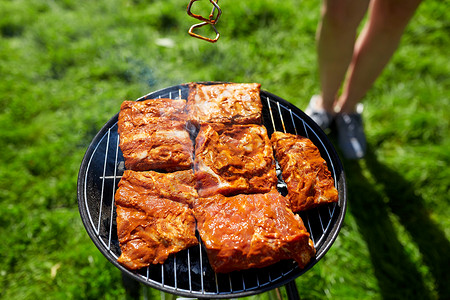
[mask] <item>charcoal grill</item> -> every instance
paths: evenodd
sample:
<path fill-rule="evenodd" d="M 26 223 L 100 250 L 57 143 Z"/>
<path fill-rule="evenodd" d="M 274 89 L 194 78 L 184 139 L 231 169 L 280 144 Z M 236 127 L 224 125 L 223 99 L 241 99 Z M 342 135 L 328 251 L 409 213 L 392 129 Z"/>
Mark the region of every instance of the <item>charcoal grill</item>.
<path fill-rule="evenodd" d="M 84 225 L 90 237 L 96 246 L 109 261 L 128 276 L 148 286 L 170 293 L 187 297 L 217 299 L 243 297 L 267 291 L 288 284 L 292 284 L 293 280 L 311 269 L 325 254 L 333 244 L 341 228 L 346 208 L 346 187 L 344 171 L 340 160 L 332 144 L 322 130 L 302 111 L 287 101 L 269 92 L 261 90 L 261 98 L 263 105 L 263 121 L 270 136 L 275 130 L 307 136 L 318 147 L 322 156 L 326 161 L 333 177 L 339 196 L 338 202 L 299 213 L 313 240 L 317 256 L 302 270 L 294 261 L 286 260 L 264 268 L 238 271 L 227 274 L 215 274 L 210 265 L 202 243 L 173 255 L 163 265 L 155 265 L 132 272 L 116 262 L 121 253 L 117 235 L 114 195 L 124 170 L 124 159 L 119 146 L 118 127 L 118 114 L 112 117 L 95 136 L 88 148 L 82 161 L 78 178 L 78 202 L 80 214 Z M 156 91 L 141 97 L 137 101 L 154 98 L 187 99 L 189 89 L 187 84 L 181 84 Z M 277 186 L 281 194 L 286 194 L 286 186 L 280 179 Z"/>

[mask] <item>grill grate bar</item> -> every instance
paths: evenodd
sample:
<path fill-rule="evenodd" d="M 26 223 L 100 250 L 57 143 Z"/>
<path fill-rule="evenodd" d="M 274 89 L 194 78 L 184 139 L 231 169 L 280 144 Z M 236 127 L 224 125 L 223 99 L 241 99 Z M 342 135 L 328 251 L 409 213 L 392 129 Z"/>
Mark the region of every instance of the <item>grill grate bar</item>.
<path fill-rule="evenodd" d="M 274 119 L 271 106 L 270 104 L 270 100 L 268 96 L 266 99 L 267 101 L 270 114 L 273 127 L 274 131 L 276 131 L 276 128 Z"/>
<path fill-rule="evenodd" d="M 187 256 L 188 272 L 188 277 L 189 291 L 192 292 L 192 286 L 191 269 L 190 252 L 190 248 L 188 248 L 187 251 Z"/>
<path fill-rule="evenodd" d="M 308 214 L 307 216 L 306 214 L 306 223 L 307 223 L 310 234 L 311 239 L 313 242 L 315 248 L 316 246 L 316 242 L 314 236 L 313 232 L 312 234 L 312 229 L 311 224 L 309 218 Z"/>
<path fill-rule="evenodd" d="M 176 271 L 177 273 L 177 263 L 176 254 L 174 254 L 174 273 L 173 271 L 174 275 L 174 285 L 175 289 L 178 289 L 177 275 Z"/>
<path fill-rule="evenodd" d="M 199 251 L 200 257 L 199 262 L 200 268 L 201 286 L 201 293 L 204 294 L 205 292 L 204 286 L 203 269 L 203 262 L 202 247 L 202 243 L 200 238 L 199 241 Z"/>
<path fill-rule="evenodd" d="M 318 208 L 314 209 L 316 210 L 318 216 L 318 220 L 319 219 L 322 230 L 323 233 L 325 231 L 321 215 Z"/>
<path fill-rule="evenodd" d="M 164 264 L 161 264 L 161 286 L 163 287 L 165 286 L 165 282 L 164 278 L 165 280 L 164 273 Z"/>
<path fill-rule="evenodd" d="M 102 180 L 105 179 L 105 180 L 107 179 L 111 180 L 112 178 L 113 180 L 122 178 L 122 175 L 112 175 L 108 176 L 102 176 L 98 177 Z"/>
<path fill-rule="evenodd" d="M 97 234 L 99 234 L 100 230 L 101 220 L 102 210 L 104 194 L 105 186 L 105 180 L 103 179 L 102 183 L 102 187 L 100 199 L 99 208 L 98 223 L 96 231 Z M 107 162 L 108 156 L 108 151 L 110 139 L 110 135 L 111 129 L 108 129 L 107 138 L 107 143 L 105 152 L 105 156 L 103 170 L 103 177 L 105 177 L 106 171 Z"/>
<path fill-rule="evenodd" d="M 292 124 L 293 124 L 294 130 L 296 135 L 298 135 L 298 134 L 295 122 L 293 118 L 293 114 L 291 108 L 289 108 L 290 115 Z"/>
<path fill-rule="evenodd" d="M 279 115 L 280 117 L 283 129 L 283 132 L 286 133 L 286 128 L 285 126 L 283 117 L 281 111 L 280 104 L 277 100 L 276 104 L 277 103 Z"/>
<path fill-rule="evenodd" d="M 306 125 L 307 127 L 306 121 L 305 123 L 302 119 L 302 122 L 304 129 L 306 137 L 309 138 L 309 135 L 307 129 Z"/>
<path fill-rule="evenodd" d="M 117 139 L 115 153 L 114 172 L 114 176 L 112 188 L 111 208 L 109 221 L 110 221 L 109 231 L 108 242 L 108 250 L 112 249 L 111 248 L 111 244 L 113 224 L 114 204 L 114 199 L 116 183 L 116 178 L 118 162 L 119 144 L 119 139 Z"/>
<path fill-rule="evenodd" d="M 217 273 L 214 273 L 215 279 L 216 293 L 219 293 L 219 288 L 218 284 Z"/>

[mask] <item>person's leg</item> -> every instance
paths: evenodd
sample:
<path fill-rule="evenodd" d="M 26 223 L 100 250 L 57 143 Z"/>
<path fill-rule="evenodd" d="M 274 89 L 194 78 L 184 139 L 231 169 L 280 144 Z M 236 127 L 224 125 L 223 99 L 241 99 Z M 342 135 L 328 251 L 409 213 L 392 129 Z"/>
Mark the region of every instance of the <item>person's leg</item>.
<path fill-rule="evenodd" d="M 358 39 L 354 51 L 347 78 L 343 88 L 342 94 L 336 104 L 336 109 L 343 113 L 351 113 L 355 111 L 356 104 L 360 102 L 382 71 L 390 59 L 397 48 L 404 30 L 421 1 L 422 0 L 372 0 L 369 9 L 369 18 Z"/>
<path fill-rule="evenodd" d="M 319 72 L 321 87 L 321 95 L 316 104 L 330 113 L 333 113 L 333 106 L 337 98 L 337 94 L 344 80 L 347 70 L 352 58 L 358 26 L 367 11 L 369 0 L 324 0 L 322 6 L 321 14 L 322 18 L 317 31 L 317 44 Z"/>
<path fill-rule="evenodd" d="M 363 128 L 362 119 L 359 113 L 355 112 L 356 106 L 362 99 L 373 84 L 393 54 L 398 45 L 404 30 L 419 4 L 421 0 L 372 0 L 370 5 L 368 22 L 365 25 L 357 41 L 351 63 L 346 78 L 341 96 L 335 105 L 335 110 L 339 112 L 335 119 L 338 132 L 338 143 L 343 153 L 347 158 L 354 159 L 362 158 L 366 150 L 366 140 Z"/>

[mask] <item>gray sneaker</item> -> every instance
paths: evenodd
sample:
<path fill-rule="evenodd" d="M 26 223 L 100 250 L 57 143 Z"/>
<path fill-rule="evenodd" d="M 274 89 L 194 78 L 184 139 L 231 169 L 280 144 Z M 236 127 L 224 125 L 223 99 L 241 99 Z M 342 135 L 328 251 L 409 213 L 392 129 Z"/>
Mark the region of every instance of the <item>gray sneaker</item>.
<path fill-rule="evenodd" d="M 349 114 L 338 114 L 335 119 L 338 136 L 338 143 L 341 150 L 344 156 L 348 159 L 361 159 L 365 154 L 367 146 L 366 138 L 364 133 L 362 117 L 360 112 Z"/>
<path fill-rule="evenodd" d="M 323 109 L 318 109 L 316 104 L 319 99 L 320 96 L 316 95 L 314 95 L 311 99 L 307 107 L 304 112 L 315 122 L 317 123 L 322 130 L 329 128 L 333 120 L 333 116 L 329 113 Z"/>

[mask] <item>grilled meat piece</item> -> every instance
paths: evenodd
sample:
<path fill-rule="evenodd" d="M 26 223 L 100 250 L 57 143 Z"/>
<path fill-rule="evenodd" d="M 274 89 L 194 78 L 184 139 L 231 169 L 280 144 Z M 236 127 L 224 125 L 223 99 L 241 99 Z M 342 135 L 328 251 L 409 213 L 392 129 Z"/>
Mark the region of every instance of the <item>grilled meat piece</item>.
<path fill-rule="evenodd" d="M 196 139 L 195 157 L 194 164 L 194 171 L 197 182 L 196 188 L 200 197 L 206 197 L 220 193 L 224 195 L 231 195 L 241 193 L 264 193 L 269 191 L 276 185 L 277 181 L 275 165 L 275 161 L 266 128 L 261 125 L 238 125 L 208 124 L 202 126 Z"/>
<path fill-rule="evenodd" d="M 152 171 L 140 172 L 125 170 L 119 185 L 123 189 L 134 191 L 140 197 L 153 196 L 167 199 L 186 204 L 191 208 L 194 201 L 198 196 L 197 192 L 195 189 L 195 178 L 192 169 L 169 173 L 161 173 Z"/>
<path fill-rule="evenodd" d="M 193 144 L 187 126 L 187 116 L 184 110 L 186 105 L 186 100 L 156 99 L 151 99 L 143 101 L 123 101 L 119 115 L 118 128 L 120 139 L 120 145 L 125 161 L 125 168 L 137 171 L 157 170 L 172 171 L 188 169 L 192 167 L 193 159 Z"/>
<path fill-rule="evenodd" d="M 143 172 L 125 171 L 115 195 L 115 201 L 117 216 L 117 233 L 122 253 L 118 259 L 118 262 L 130 269 L 139 269 L 154 264 L 162 264 L 170 255 L 198 244 L 195 234 L 195 219 L 192 210 L 185 203 L 190 203 L 196 195 L 193 186 L 189 186 L 189 182 L 192 177 L 192 171 L 184 171 L 171 174 L 157 174 L 153 172 Z"/>
<path fill-rule="evenodd" d="M 261 124 L 262 106 L 260 95 L 260 84 L 256 83 L 232 83 L 208 85 L 196 83 L 189 84 L 189 93 L 187 107 L 190 121 L 198 127 L 202 124 L 208 123 L 247 124 Z"/>
<path fill-rule="evenodd" d="M 302 136 L 279 132 L 274 132 L 271 137 L 271 141 L 275 152 L 275 156 L 282 170 L 282 178 L 286 183 L 288 191 L 287 197 L 290 201 L 291 208 L 294 212 L 303 211 L 325 203 L 338 202 L 338 192 L 334 185 L 334 180 L 330 172 L 327 167 L 326 161 L 322 158 L 318 149 L 309 139 Z"/>
<path fill-rule="evenodd" d="M 237 195 L 230 198 L 219 194 L 209 198 L 200 198 L 195 201 L 194 211 L 200 236 L 206 248 L 209 261 L 214 271 L 218 273 L 226 273 L 239 270 L 264 267 L 286 259 L 294 259 L 298 264 L 303 269 L 314 255 L 315 251 L 313 244 L 300 217 L 292 212 L 288 207 L 288 200 L 274 190 L 265 194 Z"/>

